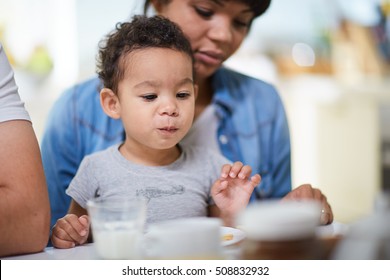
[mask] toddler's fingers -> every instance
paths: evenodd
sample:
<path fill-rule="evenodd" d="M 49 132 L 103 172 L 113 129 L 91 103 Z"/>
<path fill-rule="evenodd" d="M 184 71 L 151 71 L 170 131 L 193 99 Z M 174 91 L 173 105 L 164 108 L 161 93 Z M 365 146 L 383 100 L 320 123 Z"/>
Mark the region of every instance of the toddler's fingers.
<path fill-rule="evenodd" d="M 231 170 L 231 165 L 229 164 L 224 164 L 222 167 L 221 174 L 221 178 L 227 179 L 226 178 L 228 177 Z"/>
<path fill-rule="evenodd" d="M 85 238 L 84 238 L 88 233 L 88 232 L 84 225 L 80 222 L 78 217 L 73 214 L 69 214 L 64 217 L 64 218 L 57 221 L 58 224 L 60 224 L 61 228 L 65 230 L 70 237 L 77 243 L 81 243 L 84 241 L 85 243 Z"/>
<path fill-rule="evenodd" d="M 72 238 L 68 235 L 66 231 L 61 228 L 56 224 L 53 228 L 52 231 L 51 240 L 54 247 L 59 248 L 71 248 L 75 246 L 75 243 Z"/>
<path fill-rule="evenodd" d="M 259 174 L 255 174 L 255 175 L 251 177 L 251 180 L 252 184 L 256 186 L 260 184 L 261 180 L 261 176 Z"/>
<path fill-rule="evenodd" d="M 224 180 L 217 180 L 214 185 L 212 189 L 212 195 L 216 195 L 223 191 L 227 188 L 228 184 L 228 182 Z"/>
<path fill-rule="evenodd" d="M 57 224 L 53 227 L 52 232 L 52 237 L 55 237 L 62 240 L 71 241 L 73 242 L 73 240 L 72 238 L 64 229 L 57 225 L 58 223 L 57 221 Z"/>
<path fill-rule="evenodd" d="M 84 215 L 79 217 L 79 221 L 82 226 L 84 226 L 84 230 L 78 233 L 82 236 L 88 236 L 90 223 L 89 217 L 86 215 Z"/>
<path fill-rule="evenodd" d="M 244 179 L 249 177 L 252 171 L 252 168 L 248 165 L 246 165 L 242 167 L 238 175 L 238 176 L 240 179 Z"/>
<path fill-rule="evenodd" d="M 238 161 L 234 163 L 231 168 L 229 175 L 232 178 L 236 178 L 237 176 L 240 172 L 243 166 L 243 163 Z"/>
<path fill-rule="evenodd" d="M 57 248 L 66 249 L 75 247 L 75 243 L 72 241 L 64 240 L 59 238 L 55 236 L 52 236 L 52 242 L 53 246 Z"/>
<path fill-rule="evenodd" d="M 80 223 L 85 227 L 89 227 L 90 223 L 90 220 L 88 215 L 83 215 L 78 218 Z"/>

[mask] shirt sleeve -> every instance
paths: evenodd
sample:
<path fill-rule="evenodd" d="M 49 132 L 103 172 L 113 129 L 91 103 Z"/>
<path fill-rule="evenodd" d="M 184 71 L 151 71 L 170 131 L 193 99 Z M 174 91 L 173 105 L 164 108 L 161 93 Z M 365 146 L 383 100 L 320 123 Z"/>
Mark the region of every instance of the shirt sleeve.
<path fill-rule="evenodd" d="M 77 172 L 66 191 L 67 196 L 68 195 L 82 207 L 85 209 L 87 208 L 87 201 L 95 196 L 93 193 L 98 188 L 95 177 L 93 173 L 93 163 L 89 156 L 88 156 L 83 159 Z"/>
<path fill-rule="evenodd" d="M 31 121 L 30 117 L 24 106 L 24 103 L 21 99 L 18 92 L 18 88 L 15 81 L 14 77 L 14 73 L 11 67 L 1 44 L 0 42 L 0 122 L 12 120 L 26 120 Z"/>

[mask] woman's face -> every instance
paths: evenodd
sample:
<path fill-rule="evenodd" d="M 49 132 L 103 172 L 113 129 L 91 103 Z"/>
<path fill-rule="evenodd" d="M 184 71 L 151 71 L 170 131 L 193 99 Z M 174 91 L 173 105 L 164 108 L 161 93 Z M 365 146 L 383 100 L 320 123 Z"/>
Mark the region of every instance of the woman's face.
<path fill-rule="evenodd" d="M 161 5 L 155 4 L 160 1 L 154 1 L 157 12 L 161 15 L 167 17 L 178 24 L 189 39 L 191 43 L 195 59 L 195 69 L 197 78 L 204 79 L 212 75 L 221 65 L 224 61 L 228 58 L 238 49 L 248 32 L 251 21 L 253 17 L 253 13 L 250 8 L 246 5 L 237 1 L 205 0 L 173 0 L 165 5 Z"/>

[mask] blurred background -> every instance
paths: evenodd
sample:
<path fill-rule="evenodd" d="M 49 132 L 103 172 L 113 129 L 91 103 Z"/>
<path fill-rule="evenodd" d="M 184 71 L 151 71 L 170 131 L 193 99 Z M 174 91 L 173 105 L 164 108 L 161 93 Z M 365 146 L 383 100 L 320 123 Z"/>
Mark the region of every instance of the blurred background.
<path fill-rule="evenodd" d="M 293 186 L 309 183 L 323 190 L 333 207 L 336 221 L 350 224 L 372 212 L 375 200 L 381 190 L 390 188 L 390 0 L 273 0 L 267 13 L 255 21 L 247 40 L 236 54 L 226 62 L 227 66 L 274 84 L 278 89 L 286 106 L 292 139 Z M 94 0 L 0 0 L 0 39 L 13 66 L 20 93 L 30 113 L 37 136 L 41 138 L 49 110 L 62 91 L 76 83 L 95 74 L 95 58 L 99 40 L 114 27 L 115 23 L 129 19 L 134 13 L 141 13 L 143 1 L 127 0 L 98 1 Z"/>

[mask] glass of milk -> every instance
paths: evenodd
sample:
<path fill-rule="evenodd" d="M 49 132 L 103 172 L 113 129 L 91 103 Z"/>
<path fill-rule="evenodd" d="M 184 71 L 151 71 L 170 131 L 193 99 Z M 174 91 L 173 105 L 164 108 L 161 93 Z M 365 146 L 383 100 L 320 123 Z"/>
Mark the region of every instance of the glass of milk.
<path fill-rule="evenodd" d="M 142 200 L 117 200 L 113 201 L 107 200 L 94 199 L 87 202 L 87 207 L 88 213 L 91 219 L 91 224 L 94 243 L 97 253 L 102 259 L 137 259 L 141 258 L 140 245 L 142 238 L 146 216 L 146 202 Z"/>

